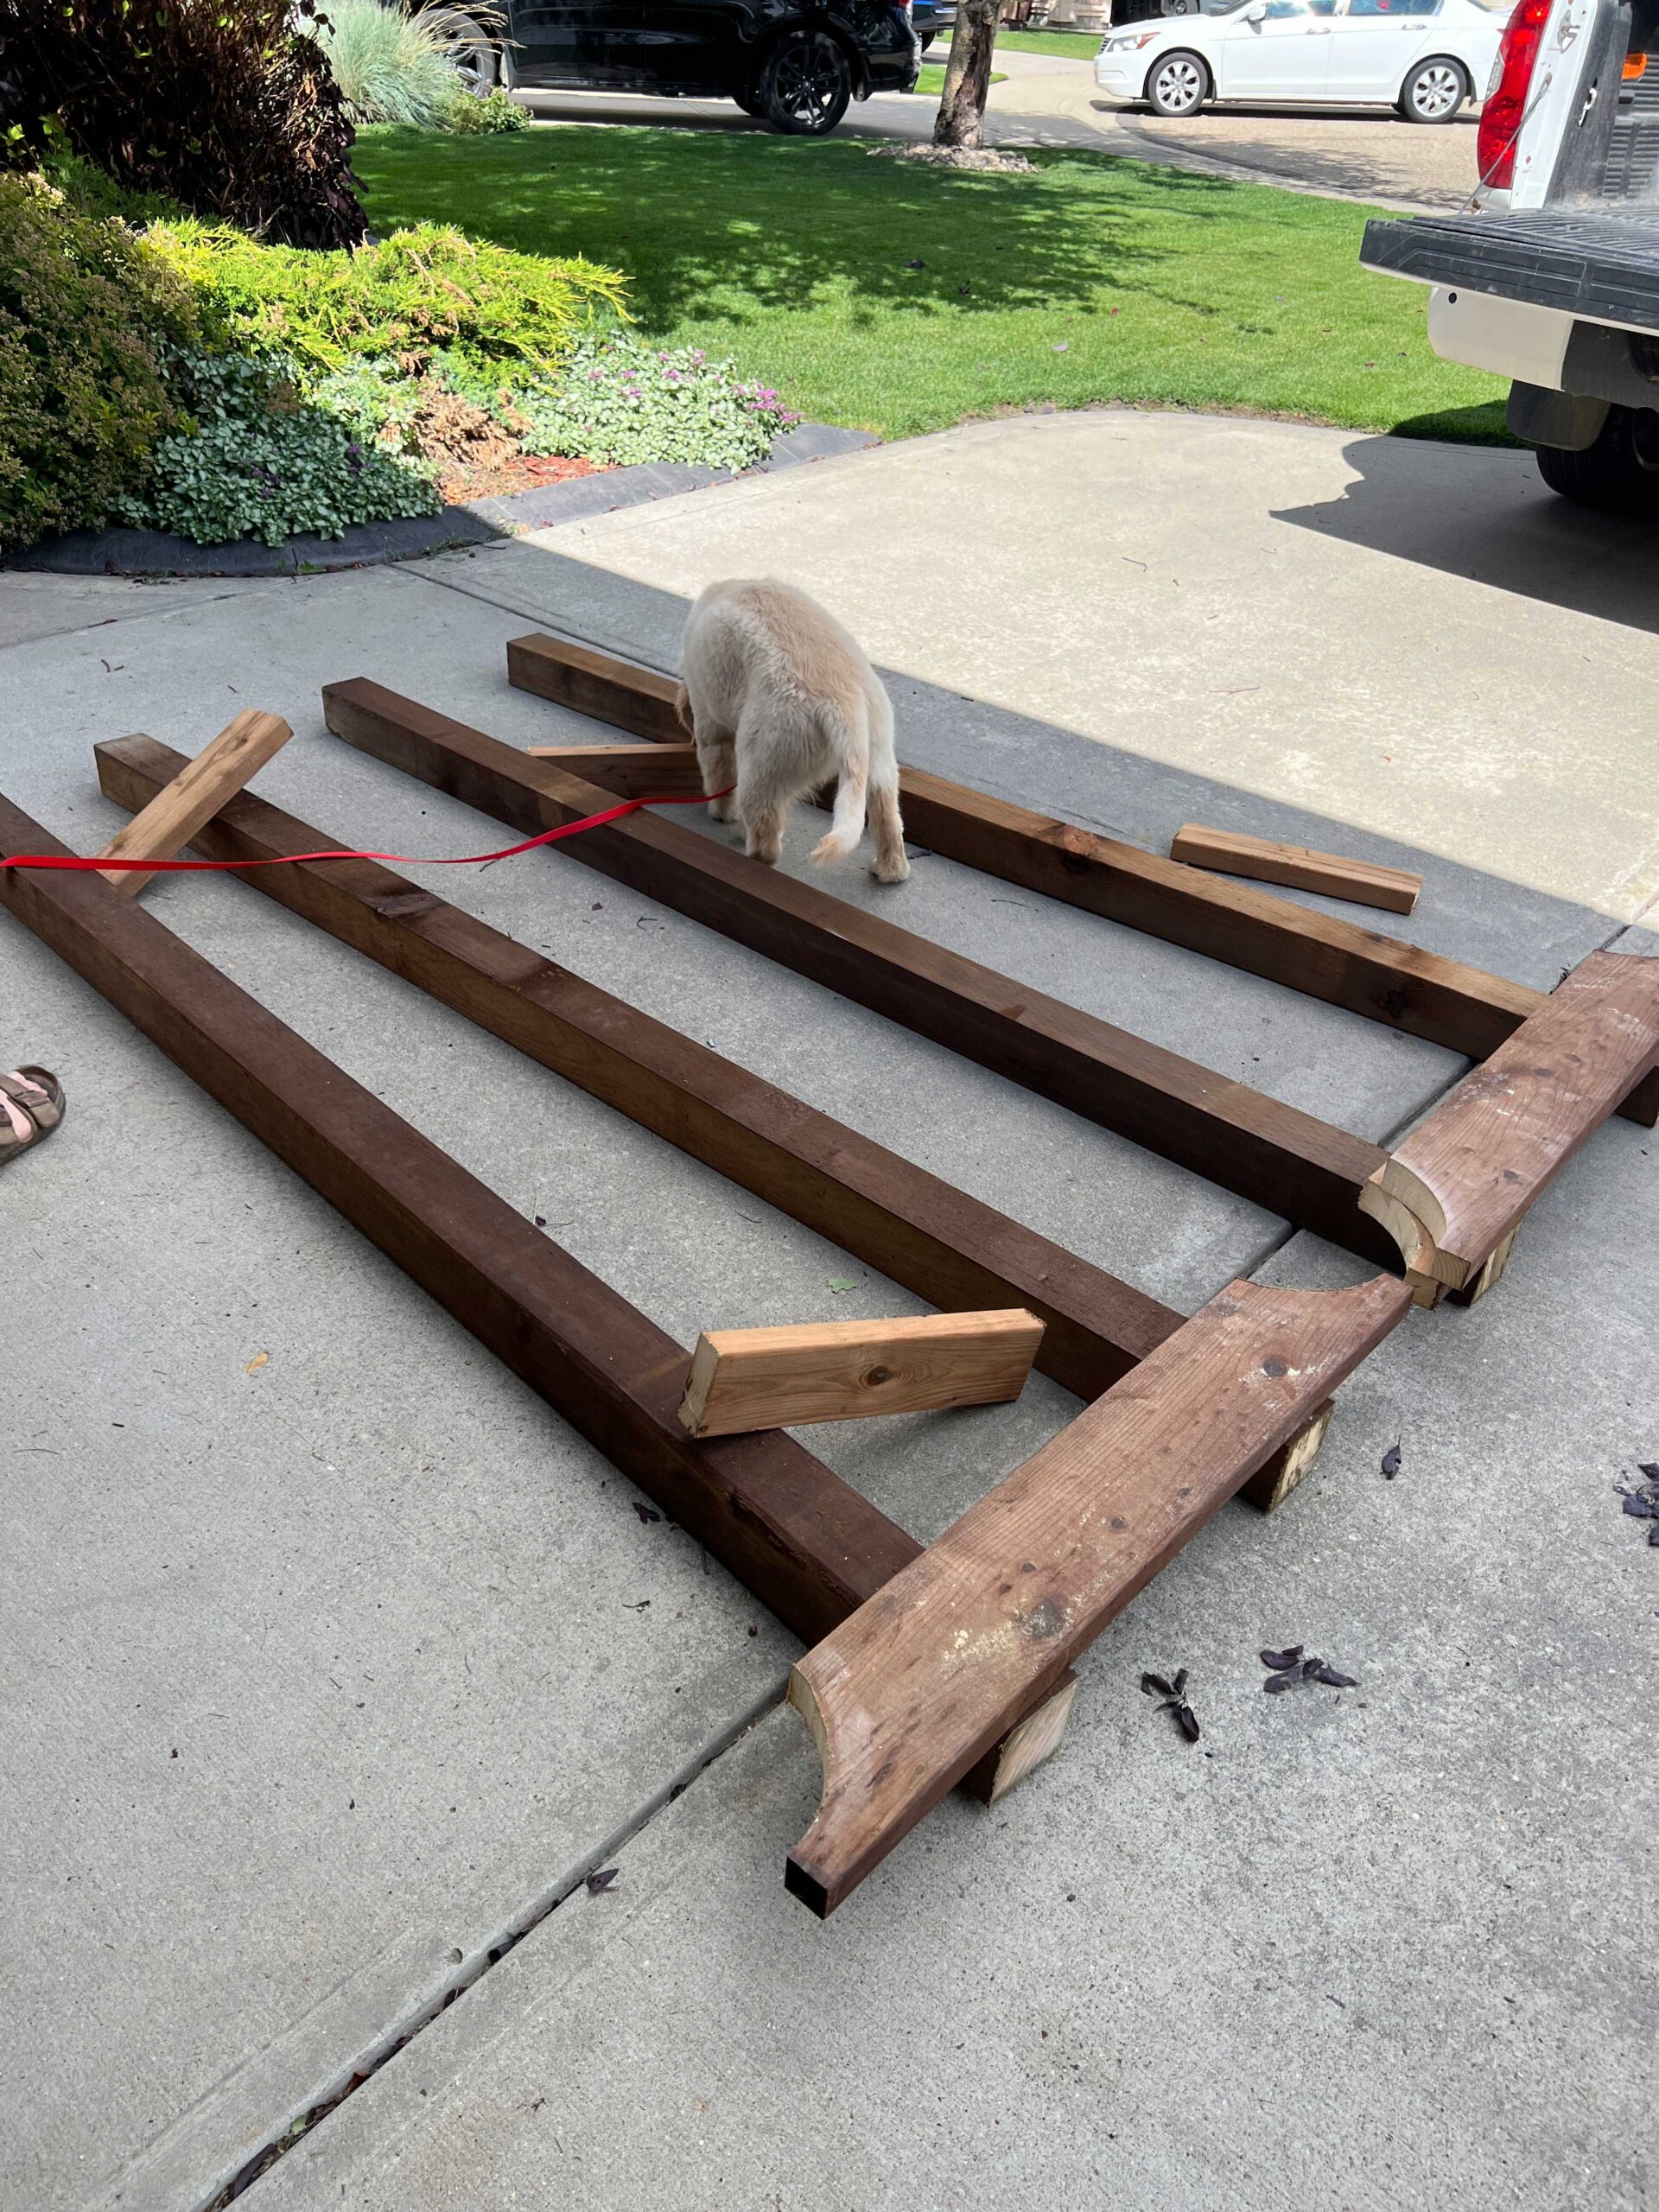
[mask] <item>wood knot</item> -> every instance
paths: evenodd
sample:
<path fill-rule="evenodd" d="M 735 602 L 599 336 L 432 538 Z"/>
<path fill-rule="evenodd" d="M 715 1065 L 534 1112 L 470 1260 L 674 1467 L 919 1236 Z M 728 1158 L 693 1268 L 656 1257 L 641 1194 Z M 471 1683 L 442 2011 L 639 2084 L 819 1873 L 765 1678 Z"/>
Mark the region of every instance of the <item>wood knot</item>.
<path fill-rule="evenodd" d="M 891 1379 L 891 1370 L 887 1367 L 878 1364 L 868 1370 L 864 1377 L 866 1383 L 874 1386 L 881 1384 Z"/>
<path fill-rule="evenodd" d="M 1261 1371 L 1268 1376 L 1276 1377 L 1284 1376 L 1288 1372 L 1287 1363 L 1274 1355 L 1262 1363 Z"/>
<path fill-rule="evenodd" d="M 1024 1617 L 1020 1625 L 1024 1634 L 1033 1641 L 1048 1640 L 1063 1633 L 1067 1624 L 1065 1609 L 1054 1599 L 1051 1598 L 1043 1600 Z"/>

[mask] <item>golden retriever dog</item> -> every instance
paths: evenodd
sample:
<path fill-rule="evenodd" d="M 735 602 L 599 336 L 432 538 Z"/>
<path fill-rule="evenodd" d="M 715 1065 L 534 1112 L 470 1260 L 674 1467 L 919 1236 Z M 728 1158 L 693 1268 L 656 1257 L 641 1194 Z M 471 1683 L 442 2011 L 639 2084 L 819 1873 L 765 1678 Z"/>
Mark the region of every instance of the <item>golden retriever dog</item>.
<path fill-rule="evenodd" d="M 852 853 L 868 819 L 876 848 L 872 871 L 881 883 L 901 883 L 909 874 L 899 812 L 892 704 L 863 652 L 843 627 L 803 591 L 776 579 L 721 581 L 703 590 L 687 619 L 683 640 L 680 711 L 695 740 L 705 792 L 735 792 L 710 801 L 716 820 L 741 820 L 747 855 L 772 866 L 779 861 L 787 810 L 796 800 L 837 779 L 830 826 L 810 855 L 816 864 Z"/>

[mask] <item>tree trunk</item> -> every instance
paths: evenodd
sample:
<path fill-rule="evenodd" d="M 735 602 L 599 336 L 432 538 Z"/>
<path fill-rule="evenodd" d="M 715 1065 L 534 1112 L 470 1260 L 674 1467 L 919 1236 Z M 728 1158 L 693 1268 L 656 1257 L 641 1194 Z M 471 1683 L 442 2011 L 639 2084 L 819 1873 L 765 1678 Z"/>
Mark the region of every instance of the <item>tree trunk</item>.
<path fill-rule="evenodd" d="M 988 88 L 1001 0 L 960 0 L 946 70 L 945 84 L 933 132 L 933 143 L 942 147 L 971 149 L 980 147 L 982 122 Z"/>

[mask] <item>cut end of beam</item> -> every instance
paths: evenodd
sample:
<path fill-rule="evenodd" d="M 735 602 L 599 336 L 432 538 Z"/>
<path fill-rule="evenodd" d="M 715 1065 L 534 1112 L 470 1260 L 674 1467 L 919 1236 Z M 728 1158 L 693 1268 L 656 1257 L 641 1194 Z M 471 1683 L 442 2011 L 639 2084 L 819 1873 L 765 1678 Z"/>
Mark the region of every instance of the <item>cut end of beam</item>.
<path fill-rule="evenodd" d="M 1310 1472 L 1321 1450 L 1335 1410 L 1334 1400 L 1327 1402 L 1297 1434 L 1292 1438 L 1270 1461 L 1241 1487 L 1238 1496 L 1262 1513 L 1275 1512 Z"/>

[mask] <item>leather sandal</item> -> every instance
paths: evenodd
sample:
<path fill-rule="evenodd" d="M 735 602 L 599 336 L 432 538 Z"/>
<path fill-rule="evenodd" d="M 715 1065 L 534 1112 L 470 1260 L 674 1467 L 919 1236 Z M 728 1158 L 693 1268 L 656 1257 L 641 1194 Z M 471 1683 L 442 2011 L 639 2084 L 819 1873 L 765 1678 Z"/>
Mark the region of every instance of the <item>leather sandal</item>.
<path fill-rule="evenodd" d="M 0 1166 L 3 1166 L 49 1135 L 62 1121 L 65 1109 L 64 1093 L 56 1077 L 41 1066 L 29 1065 L 0 1073 Z"/>

